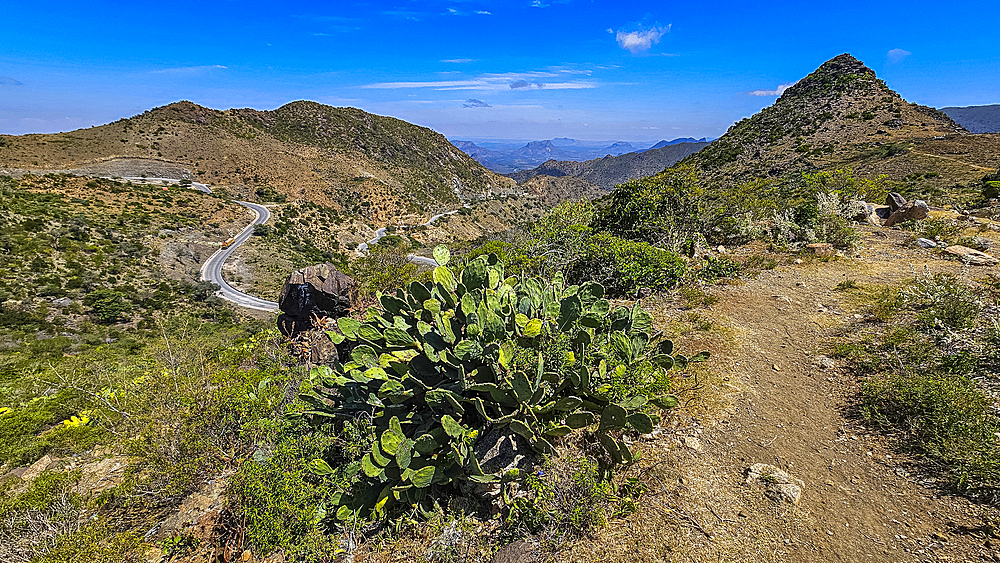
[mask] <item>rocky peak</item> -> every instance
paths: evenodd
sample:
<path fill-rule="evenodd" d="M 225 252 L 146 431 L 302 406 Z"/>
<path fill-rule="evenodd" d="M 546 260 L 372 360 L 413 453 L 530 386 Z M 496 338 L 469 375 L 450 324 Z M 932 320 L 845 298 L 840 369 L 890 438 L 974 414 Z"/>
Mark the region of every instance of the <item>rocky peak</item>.
<path fill-rule="evenodd" d="M 816 70 L 787 89 L 781 96 L 781 100 L 789 100 L 797 98 L 812 98 L 831 95 L 841 95 L 853 91 L 873 89 L 889 90 L 876 76 L 874 71 L 869 68 L 850 54 L 844 53 L 824 63 Z"/>
<path fill-rule="evenodd" d="M 147 112 L 150 116 L 162 119 L 188 122 L 199 124 L 208 124 L 214 116 L 221 115 L 221 112 L 207 108 L 186 100 L 182 100 L 168 105 L 152 109 Z"/>

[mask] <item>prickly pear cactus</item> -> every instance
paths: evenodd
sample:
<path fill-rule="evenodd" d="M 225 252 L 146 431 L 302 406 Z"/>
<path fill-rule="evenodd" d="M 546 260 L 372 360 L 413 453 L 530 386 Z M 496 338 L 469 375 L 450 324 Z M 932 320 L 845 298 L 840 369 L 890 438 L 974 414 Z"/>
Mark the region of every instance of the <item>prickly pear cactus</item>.
<path fill-rule="evenodd" d="M 489 483 L 517 478 L 517 474 L 484 474 L 472 448 L 478 436 L 490 427 L 506 427 L 525 438 L 540 454 L 555 454 L 554 441 L 576 429 L 593 426 L 612 464 L 631 462 L 634 454 L 620 438 L 621 431 L 651 432 L 657 420 L 648 407 L 671 408 L 678 403 L 672 395 L 649 396 L 643 391 L 664 388 L 667 370 L 708 358 L 706 351 L 690 359 L 673 352 L 670 340 L 650 344 L 652 316 L 638 306 L 612 308 L 600 283 L 566 286 L 559 275 L 553 280 L 507 277 L 495 256 L 476 258 L 459 271 L 448 268 L 449 252 L 443 245 L 433 250 L 437 265 L 429 282 L 413 282 L 407 287 L 379 297 L 380 309 L 370 309 L 364 322 L 342 317 L 329 335 L 338 345 L 348 339 L 353 345 L 349 362 L 315 369 L 313 375 L 321 384 L 303 397 L 314 407 L 306 413 L 320 420 L 355 418 L 363 413 L 371 417 L 378 436 L 357 467 L 357 487 L 339 498 L 338 518 L 383 513 L 395 502 L 429 509 L 437 494 L 466 481 Z M 627 379 L 629 373 L 644 374 L 625 389 L 608 383 Z M 314 460 L 318 473 L 330 468 L 323 460 Z"/>

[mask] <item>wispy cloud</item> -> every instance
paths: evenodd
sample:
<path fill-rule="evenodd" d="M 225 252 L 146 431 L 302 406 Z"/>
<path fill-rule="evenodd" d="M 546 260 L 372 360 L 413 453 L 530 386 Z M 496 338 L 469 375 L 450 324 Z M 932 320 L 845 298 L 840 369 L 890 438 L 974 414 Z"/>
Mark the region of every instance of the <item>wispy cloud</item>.
<path fill-rule="evenodd" d="M 550 5 L 545 3 L 540 0 L 533 0 L 531 4 L 531 7 L 538 8 L 545 8 L 549 6 Z"/>
<path fill-rule="evenodd" d="M 386 16 L 403 18 L 408 20 L 415 21 L 420 21 L 420 17 L 422 14 L 418 12 L 402 10 L 386 10 L 381 12 L 381 14 Z"/>
<path fill-rule="evenodd" d="M 549 71 L 540 71 L 521 73 L 504 73 L 486 74 L 459 80 L 409 81 L 376 83 L 362 86 L 371 89 L 413 89 L 426 88 L 445 91 L 457 90 L 498 91 L 523 88 L 561 90 L 568 89 L 586 89 L 598 87 L 595 82 L 590 81 L 566 79 L 574 75 L 585 74 L 589 75 L 589 72 L 569 69 L 557 69 Z"/>
<path fill-rule="evenodd" d="M 748 95 L 755 96 L 778 96 L 782 95 L 787 88 L 791 87 L 795 83 L 789 83 L 785 84 L 782 84 L 771 90 L 758 90 L 750 91 Z"/>
<path fill-rule="evenodd" d="M 11 77 L 7 76 L 0 76 L 0 85 L 5 86 L 19 86 L 23 85 L 23 83 Z"/>
<path fill-rule="evenodd" d="M 481 100 L 473 98 L 469 98 L 463 105 L 464 108 L 486 108 L 491 107 L 489 104 Z"/>
<path fill-rule="evenodd" d="M 458 58 L 456 59 L 449 59 L 441 60 L 442 63 L 461 64 L 470 63 L 478 61 L 478 59 L 464 58 Z"/>
<path fill-rule="evenodd" d="M 172 68 L 153 70 L 152 73 L 173 73 L 184 74 L 195 73 L 214 70 L 226 69 L 229 67 L 222 65 L 205 65 L 201 66 L 179 67 Z"/>
<path fill-rule="evenodd" d="M 908 56 L 912 54 L 908 51 L 898 48 L 888 50 L 887 55 L 887 60 L 891 63 L 897 63 L 901 61 Z"/>
<path fill-rule="evenodd" d="M 660 39 L 670 31 L 672 25 L 668 25 L 664 27 L 656 27 L 644 30 L 629 31 L 619 30 L 616 35 L 616 40 L 621 48 L 628 50 L 634 54 L 647 51 L 654 45 L 660 42 Z"/>
<path fill-rule="evenodd" d="M 464 11 L 456 8 L 450 7 L 446 9 L 445 15 L 461 16 L 478 15 L 491 15 L 491 12 L 484 10 L 480 10 Z"/>

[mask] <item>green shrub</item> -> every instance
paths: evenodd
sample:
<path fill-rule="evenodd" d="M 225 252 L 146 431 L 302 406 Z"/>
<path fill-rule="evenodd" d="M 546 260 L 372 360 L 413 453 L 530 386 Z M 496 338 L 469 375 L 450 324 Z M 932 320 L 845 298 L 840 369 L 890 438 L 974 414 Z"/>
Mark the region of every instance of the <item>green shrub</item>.
<path fill-rule="evenodd" d="M 386 291 L 406 284 L 420 277 L 417 266 L 408 259 L 408 251 L 395 246 L 383 245 L 376 245 L 368 249 L 367 255 L 350 261 L 350 270 L 359 284 L 359 297 L 371 300 L 379 291 Z"/>
<path fill-rule="evenodd" d="M 902 429 L 932 458 L 944 463 L 949 467 L 951 482 L 961 489 L 995 488 L 1000 478 L 1000 441 L 997 437 L 1000 422 L 992 411 L 990 402 L 979 387 L 967 375 L 940 370 L 870 376 L 863 384 L 863 413 L 883 429 Z"/>
<path fill-rule="evenodd" d="M 917 318 L 928 326 L 933 327 L 939 323 L 954 329 L 964 329 L 974 327 L 982 307 L 979 297 L 967 286 L 952 275 L 940 273 L 930 277 L 921 277 L 908 284 L 902 293 L 909 305 L 918 309 Z"/>
<path fill-rule="evenodd" d="M 110 324 L 122 320 L 131 315 L 133 309 L 132 305 L 121 291 L 103 288 L 90 292 L 84 299 L 84 304 L 91 307 L 91 314 L 97 322 L 104 324 Z"/>
<path fill-rule="evenodd" d="M 689 360 L 681 354 L 673 355 L 670 341 L 651 344 L 652 316 L 638 307 L 612 309 L 599 283 L 565 286 L 562 279 L 506 278 L 497 256 L 476 258 L 457 275 L 446 266 L 450 255 L 445 247 L 437 247 L 433 282 L 412 282 L 407 289 L 380 296 L 381 311 L 369 308 L 365 322 L 338 318 L 338 332 L 328 332 L 335 343 L 353 345 L 349 362 L 314 371 L 321 384 L 315 391 L 301 396 L 313 406 L 307 413 L 321 420 L 349 420 L 364 413 L 372 419 L 376 438 L 367 453 L 349 469 L 357 481 L 338 500 L 337 518 L 386 514 L 393 504 L 411 505 L 428 515 L 435 500 L 467 482 L 494 483 L 519 478 L 517 472 L 485 475 L 473 450 L 476 439 L 490 427 L 505 428 L 523 438 L 540 454 L 555 454 L 554 442 L 574 429 L 595 425 L 605 467 L 633 460 L 630 448 L 617 437 L 625 429 L 650 433 L 655 419 L 642 411 L 651 403 L 665 409 L 676 405 L 676 399 L 663 393 L 670 389 L 666 370 L 708 358 L 706 351 Z M 315 459 L 312 470 L 321 475 L 337 472 L 325 459 Z"/>
<path fill-rule="evenodd" d="M 646 242 L 638 242 L 617 237 L 609 233 L 601 232 L 587 238 L 584 255 L 570 267 L 567 274 L 567 279 L 575 284 L 588 280 L 603 284 L 610 295 L 619 296 L 633 295 L 639 288 L 648 288 L 654 290 L 663 290 L 673 285 L 684 276 L 686 269 L 686 262 L 676 253 L 658 248 Z"/>

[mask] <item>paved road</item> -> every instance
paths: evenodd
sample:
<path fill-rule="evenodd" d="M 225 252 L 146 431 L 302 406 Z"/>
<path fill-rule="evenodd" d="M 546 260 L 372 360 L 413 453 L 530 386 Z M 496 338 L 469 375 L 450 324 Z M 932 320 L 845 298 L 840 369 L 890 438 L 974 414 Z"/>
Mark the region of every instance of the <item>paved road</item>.
<path fill-rule="evenodd" d="M 201 269 L 201 279 L 217 283 L 220 287 L 219 296 L 242 307 L 270 312 L 278 311 L 278 303 L 261 299 L 239 291 L 234 288 L 225 281 L 222 272 L 222 267 L 224 263 L 237 247 L 248 239 L 253 233 L 253 229 L 255 225 L 266 223 L 270 217 L 270 212 L 266 207 L 252 203 L 240 201 L 235 202 L 252 210 L 256 215 L 254 221 L 234 238 L 234 242 L 227 248 L 221 249 L 211 256 L 203 265 Z"/>
<path fill-rule="evenodd" d="M 176 179 L 164 178 L 136 177 L 122 177 L 121 179 L 132 181 L 156 181 L 173 183 L 175 184 L 179 184 L 180 180 Z M 193 182 L 188 187 L 207 193 L 212 193 L 211 189 L 205 184 Z M 108 177 L 106 178 L 110 179 L 112 178 Z"/>
<path fill-rule="evenodd" d="M 387 235 L 387 228 L 384 227 L 377 230 L 374 238 L 358 246 L 357 251 L 360 254 L 365 253 L 371 245 L 377 244 L 379 240 Z M 409 261 L 416 264 L 430 266 L 432 267 L 437 265 L 436 261 L 432 258 L 420 256 L 415 254 L 409 254 L 407 257 Z M 429 226 L 439 219 L 459 212 L 461 210 L 453 210 L 432 216 L 428 221 L 422 224 L 422 226 Z M 466 208 L 470 207 L 467 203 L 463 206 Z"/>

